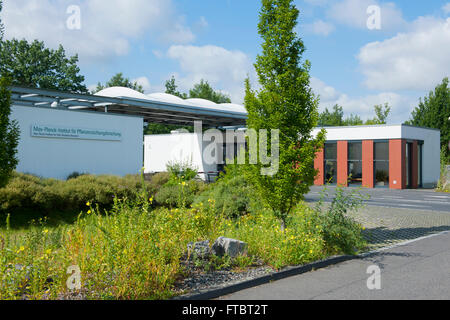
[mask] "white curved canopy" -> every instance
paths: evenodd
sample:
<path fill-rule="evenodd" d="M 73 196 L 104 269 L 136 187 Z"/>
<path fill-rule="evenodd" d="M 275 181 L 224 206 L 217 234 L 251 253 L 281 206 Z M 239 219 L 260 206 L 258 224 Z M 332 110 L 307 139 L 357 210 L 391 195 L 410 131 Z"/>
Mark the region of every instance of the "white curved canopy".
<path fill-rule="evenodd" d="M 211 101 L 203 99 L 197 98 L 183 99 L 177 96 L 165 93 L 161 93 L 143 94 L 130 88 L 120 87 L 111 87 L 104 89 L 95 94 L 99 96 L 119 98 L 129 98 L 147 100 L 152 101 L 156 101 L 165 103 L 192 106 L 211 109 L 225 111 L 230 111 L 242 113 L 247 113 L 245 107 L 241 105 L 229 103 L 217 104 Z"/>
<path fill-rule="evenodd" d="M 11 87 L 13 102 L 32 107 L 62 108 L 68 110 L 80 111 L 103 112 L 142 117 L 145 122 L 152 122 L 181 125 L 191 125 L 196 121 L 201 121 L 204 126 L 215 127 L 242 126 L 246 124 L 247 113 L 244 107 L 234 104 L 219 104 L 203 99 L 184 99 L 165 93 L 144 94 L 129 88 L 119 87 L 111 87 L 100 91 L 94 95 L 74 93 L 34 88 L 20 87 Z"/>

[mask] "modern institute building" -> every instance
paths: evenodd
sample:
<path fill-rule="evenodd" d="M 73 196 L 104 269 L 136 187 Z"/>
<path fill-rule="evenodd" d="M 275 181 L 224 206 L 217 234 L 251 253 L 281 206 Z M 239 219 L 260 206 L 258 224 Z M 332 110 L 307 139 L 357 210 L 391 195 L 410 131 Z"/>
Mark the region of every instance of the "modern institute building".
<path fill-rule="evenodd" d="M 160 93 L 146 95 L 127 88 L 115 87 L 103 90 L 95 95 L 85 95 L 30 88 L 12 87 L 12 118 L 18 121 L 21 133 L 18 151 L 19 164 L 16 170 L 45 177 L 64 179 L 73 172 L 116 175 L 137 174 L 144 165 L 146 173 L 165 171 L 168 161 L 192 161 L 199 171 L 203 179 L 208 180 L 222 170 L 225 155 L 234 154 L 242 147 L 242 140 L 228 142 L 225 132 L 220 130 L 214 139 L 206 138 L 201 130 L 194 133 L 183 133 L 143 136 L 144 122 L 154 122 L 166 124 L 192 125 L 196 121 L 202 122 L 202 128 L 244 128 L 248 114 L 243 106 L 232 104 L 218 104 L 200 99 L 182 99 L 168 94 Z M 440 134 L 438 130 L 400 125 L 384 125 L 380 126 L 326 127 L 327 141 L 323 150 L 316 155 L 315 166 L 319 173 L 315 183 L 321 185 L 328 183 L 347 186 L 384 187 L 399 189 L 435 186 L 439 178 Z M 218 145 L 217 162 L 204 161 L 212 142 Z"/>
<path fill-rule="evenodd" d="M 316 155 L 315 168 L 320 171 L 315 181 L 315 185 L 322 185 L 326 183 L 348 186 L 361 186 L 369 188 L 380 187 L 388 187 L 392 189 L 419 188 L 419 187 L 428 188 L 435 187 L 440 175 L 440 130 L 402 125 L 377 125 L 375 126 L 334 127 L 326 127 L 327 139 L 323 150 Z M 319 128 L 314 130 L 317 134 Z"/>

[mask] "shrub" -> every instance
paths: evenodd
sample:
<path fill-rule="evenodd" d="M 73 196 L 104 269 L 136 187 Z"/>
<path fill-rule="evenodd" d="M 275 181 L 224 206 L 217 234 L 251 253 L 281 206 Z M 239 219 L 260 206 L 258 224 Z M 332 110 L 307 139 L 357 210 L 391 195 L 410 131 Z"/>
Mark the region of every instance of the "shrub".
<path fill-rule="evenodd" d="M 343 187 L 337 185 L 335 194 L 331 203 L 328 208 L 324 208 L 323 203 L 323 198 L 327 193 L 326 189 L 323 191 L 322 196 L 315 209 L 318 219 L 323 231 L 323 238 L 327 245 L 327 251 L 333 253 L 355 254 L 360 249 L 364 248 L 366 244 L 362 234 L 362 226 L 351 217 L 349 213 L 363 206 L 363 200 L 367 198 L 361 194 L 357 189 L 346 193 Z"/>
<path fill-rule="evenodd" d="M 0 189 L 0 210 L 11 213 L 24 209 L 34 209 L 44 212 L 54 210 L 71 210 L 84 208 L 86 202 L 95 202 L 101 207 L 106 208 L 110 208 L 114 201 L 114 197 L 123 198 L 134 200 L 138 191 L 142 189 L 141 181 L 138 175 L 130 175 L 125 177 L 109 176 L 80 175 L 71 179 L 64 181 L 53 179 L 46 179 L 27 174 L 15 173 L 8 185 L 4 188 Z M 156 192 L 150 183 L 146 182 L 145 185 L 150 192 Z"/>
<path fill-rule="evenodd" d="M 255 212 L 264 208 L 258 198 L 257 200 L 253 187 L 247 181 L 239 167 L 234 165 L 234 166 L 226 166 L 226 173 L 221 175 L 217 181 L 209 186 L 206 190 L 197 197 L 194 202 L 196 204 L 201 202 L 205 203 L 210 199 L 215 199 L 215 209 L 217 214 L 222 214 L 230 218 L 236 218 L 249 213 L 250 212 Z"/>
<path fill-rule="evenodd" d="M 198 173 L 197 169 L 193 167 L 192 163 L 189 161 L 172 161 L 167 164 L 167 170 L 170 176 L 168 183 L 174 185 L 176 185 L 184 181 L 185 182 L 195 179 L 197 177 Z"/>
<path fill-rule="evenodd" d="M 82 175 L 86 175 L 88 173 L 80 173 L 76 171 L 74 172 L 69 175 L 68 176 L 66 180 L 74 179 Z"/>
<path fill-rule="evenodd" d="M 156 174 L 152 176 L 151 181 L 152 187 L 156 189 L 158 189 L 168 182 L 170 178 L 170 174 L 167 172 L 159 172 L 161 173 L 156 173 Z"/>
<path fill-rule="evenodd" d="M 161 187 L 155 196 L 155 200 L 157 204 L 171 208 L 178 207 L 183 207 L 190 206 L 194 201 L 195 196 L 201 191 L 205 188 L 205 184 L 200 181 L 193 180 L 188 182 L 182 182 L 178 184 L 173 184 L 169 183 Z"/>

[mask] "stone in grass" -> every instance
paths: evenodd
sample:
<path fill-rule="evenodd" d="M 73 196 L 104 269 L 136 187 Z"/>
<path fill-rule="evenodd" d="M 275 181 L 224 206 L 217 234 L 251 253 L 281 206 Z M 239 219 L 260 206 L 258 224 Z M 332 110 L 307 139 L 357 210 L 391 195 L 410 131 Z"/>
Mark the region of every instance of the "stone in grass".
<path fill-rule="evenodd" d="M 240 255 L 246 255 L 247 253 L 248 244 L 242 241 L 234 239 L 222 237 L 219 237 L 215 242 L 212 247 L 212 251 L 214 255 L 221 256 L 227 255 L 234 258 Z"/>
<path fill-rule="evenodd" d="M 197 242 L 190 242 L 187 246 L 187 255 L 190 261 L 191 260 L 198 259 L 205 260 L 209 259 L 211 251 L 209 242 L 210 241 L 206 240 L 205 241 Z"/>

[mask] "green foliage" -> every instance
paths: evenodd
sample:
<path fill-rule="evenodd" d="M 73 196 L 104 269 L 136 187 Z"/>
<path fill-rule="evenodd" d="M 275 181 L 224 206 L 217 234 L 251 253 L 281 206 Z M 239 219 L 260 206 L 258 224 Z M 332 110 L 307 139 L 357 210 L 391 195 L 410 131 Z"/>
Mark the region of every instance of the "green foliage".
<path fill-rule="evenodd" d="M 351 115 L 344 119 L 343 124 L 345 126 L 352 126 L 363 125 L 363 122 L 361 118 L 357 115 L 351 114 Z"/>
<path fill-rule="evenodd" d="M 169 161 L 166 166 L 168 174 L 169 172 L 170 178 L 168 184 L 175 185 L 192 180 L 196 178 L 198 174 L 198 169 L 194 168 L 191 161 Z"/>
<path fill-rule="evenodd" d="M 336 104 L 333 108 L 333 112 L 329 112 L 327 107 L 319 116 L 318 125 L 321 126 L 342 126 L 344 125 L 343 114 L 344 116 L 343 108 L 340 106 Z"/>
<path fill-rule="evenodd" d="M 83 93 L 89 92 L 84 84 L 84 76 L 79 74 L 80 70 L 77 65 L 78 61 L 78 56 L 66 57 L 64 48 L 60 45 L 58 49 L 56 50 L 46 48 L 43 42 L 36 40 L 30 43 L 25 40 L 20 40 L 15 39 L 3 41 L 0 50 L 0 75 L 7 75 L 11 77 L 13 85 L 25 86 Z"/>
<path fill-rule="evenodd" d="M 323 127 L 330 126 L 354 126 L 366 124 L 367 125 L 371 125 L 386 124 L 387 117 L 389 116 L 391 109 L 387 102 L 384 106 L 380 105 L 374 105 L 375 116 L 373 119 L 369 119 L 364 123 L 361 118 L 357 115 L 352 114 L 344 119 L 344 112 L 342 107 L 336 104 L 333 108 L 333 112 L 331 112 L 326 108 L 319 116 L 318 125 Z"/>
<path fill-rule="evenodd" d="M 225 168 L 227 174 L 222 174 L 216 182 L 209 185 L 208 188 L 195 199 L 195 204 L 202 203 L 206 203 L 211 200 L 215 200 L 215 206 L 216 214 L 223 215 L 228 218 L 236 218 L 253 212 L 257 212 L 263 210 L 260 199 L 255 194 L 255 190 L 245 177 L 240 167 L 236 165 L 230 165 Z"/>
<path fill-rule="evenodd" d="M 362 226 L 353 219 L 349 214 L 353 211 L 363 206 L 363 201 L 368 198 L 363 195 L 357 190 L 346 192 L 343 187 L 337 185 L 332 202 L 327 208 L 324 208 L 323 199 L 327 193 L 327 189 L 322 191 L 322 197 L 315 207 L 315 211 L 323 230 L 323 238 L 327 245 L 328 252 L 337 253 L 342 252 L 346 254 L 355 254 L 359 250 L 365 247 L 366 243 L 362 234 Z"/>
<path fill-rule="evenodd" d="M 411 115 L 411 119 L 406 123 L 411 125 L 420 126 L 438 129 L 441 131 L 441 147 L 444 151 L 444 158 L 445 162 L 450 163 L 450 149 L 448 145 L 450 142 L 450 89 L 448 76 L 442 80 L 442 83 L 436 86 L 434 92 L 432 90 L 428 96 L 419 102 L 419 106 L 414 109 Z"/>
<path fill-rule="evenodd" d="M 286 230 L 281 230 L 278 220 L 267 210 L 233 219 L 217 214 L 214 201 L 200 203 L 192 208 L 152 209 L 152 199 L 142 192 L 147 186 L 142 185 L 133 197 L 126 199 L 114 198 L 112 208 L 105 213 L 96 202 L 86 203 L 83 212 L 73 225 L 48 227 L 46 219 L 41 219 L 26 230 L 18 232 L 10 229 L 9 217 L 6 218 L 6 228 L 0 228 L 0 300 L 11 299 L 67 299 L 81 295 L 86 299 L 165 299 L 181 293 L 174 287 L 178 280 L 191 276 L 189 270 L 185 268 L 187 243 L 206 240 L 211 243 L 220 236 L 235 238 L 248 243 L 248 254 L 234 259 L 213 257 L 203 263 L 195 263 L 206 270 L 229 268 L 246 268 L 256 261 L 261 261 L 278 269 L 286 266 L 303 264 L 324 258 L 331 254 L 342 253 L 339 248 L 354 247 L 356 231 L 352 233 L 353 225 L 342 224 L 339 218 L 332 220 L 344 229 L 332 229 L 333 234 L 351 237 L 345 243 L 325 242 L 324 235 L 331 232 L 325 229 L 334 226 L 330 223 L 324 223 L 321 215 L 304 204 L 297 206 L 288 220 Z M 65 284 L 68 278 L 67 267 L 77 265 L 81 272 L 81 290 L 70 291 Z M 23 178 L 43 184 L 38 177 L 24 176 Z M 163 181 L 165 177 L 161 175 L 152 182 Z M 336 204 L 335 212 L 342 212 L 341 206 Z M 55 181 L 45 181 L 49 185 Z"/>
<path fill-rule="evenodd" d="M 169 124 L 153 123 L 148 123 L 146 127 L 144 129 L 144 134 L 146 135 L 161 134 L 169 134 L 173 131 L 181 129 L 187 130 L 189 132 L 193 132 L 194 130 L 193 126 L 182 126 Z"/>
<path fill-rule="evenodd" d="M 182 208 L 187 207 L 194 203 L 194 199 L 198 193 L 204 190 L 205 186 L 203 182 L 199 181 L 192 180 L 184 183 L 184 181 L 178 184 L 168 183 L 162 186 L 159 190 L 155 195 L 155 200 L 157 204 L 163 206 L 171 208 Z"/>
<path fill-rule="evenodd" d="M 387 119 L 391 111 L 391 108 L 388 103 L 385 103 L 385 105 L 375 105 L 374 108 L 375 114 L 375 118 L 367 120 L 365 124 L 368 125 L 375 125 L 386 124 Z"/>
<path fill-rule="evenodd" d="M 111 87 L 125 87 L 130 88 L 139 92 L 144 93 L 143 87 L 136 82 L 131 82 L 129 78 L 125 78 L 122 73 L 118 73 L 112 77 L 106 84 L 107 85 L 102 85 L 99 81 L 96 88 L 96 89 L 91 92 L 94 94 L 106 88 Z"/>
<path fill-rule="evenodd" d="M 1 46 L 1 41 L 3 40 L 4 30 L 4 25 L 2 24 L 1 17 L 0 18 L 0 48 Z M 0 14 L 2 10 L 2 0 L 0 0 Z"/>
<path fill-rule="evenodd" d="M 322 147 L 325 139 L 325 133 L 323 129 L 315 138 L 311 136 L 312 129 L 316 126 L 318 118 L 318 100 L 314 95 L 309 84 L 310 78 L 309 74 L 310 66 L 309 60 L 301 64 L 301 58 L 305 49 L 302 41 L 295 32 L 299 10 L 292 4 L 292 0 L 263 0 L 258 29 L 263 41 L 262 47 L 263 51 L 257 58 L 255 66 L 262 89 L 258 92 L 251 91 L 249 79 L 246 80 L 246 88 L 245 105 L 248 112 L 247 124 L 249 129 L 254 129 L 261 140 L 260 129 L 280 130 L 278 145 L 279 149 L 279 170 L 273 175 L 261 175 L 262 163 L 246 166 L 246 173 L 265 203 L 269 206 L 284 225 L 290 212 L 309 190 L 314 181 L 316 173 L 314 166 L 315 153 Z M 271 142 L 269 141 L 267 150 L 271 150 Z"/>
<path fill-rule="evenodd" d="M 0 165 L 0 189 L 6 185 L 18 163 L 18 159 L 16 157 L 20 134 L 17 121 L 10 119 L 11 111 L 11 93 L 8 89 L 10 82 L 8 78 L 2 77 L 0 79 Z"/>
<path fill-rule="evenodd" d="M 188 97 L 186 93 L 182 93 L 177 90 L 178 86 L 176 85 L 176 81 L 174 76 L 172 76 L 171 79 L 166 81 L 165 84 L 166 89 L 165 93 L 180 97 L 180 98 L 185 99 L 189 98 Z"/>
<path fill-rule="evenodd" d="M 189 97 L 192 98 L 199 98 L 208 100 L 219 104 L 222 103 L 231 103 L 230 97 L 226 95 L 214 90 L 207 81 L 201 79 L 200 83 L 194 85 L 193 90 L 192 88 L 189 92 Z"/>
<path fill-rule="evenodd" d="M 169 177 L 167 182 L 162 186 L 156 194 L 155 197 L 157 204 L 171 208 L 178 207 L 185 207 L 191 205 L 194 201 L 195 195 L 204 189 L 203 182 L 195 180 L 198 174 L 198 172 L 192 165 L 190 161 L 174 161 L 167 164 L 167 169 Z"/>
<path fill-rule="evenodd" d="M 127 198 L 133 200 L 141 187 L 141 182 L 138 176 L 127 176 L 123 178 L 115 176 L 95 176 L 86 174 L 75 177 L 67 181 L 63 181 L 54 179 L 45 179 L 30 175 L 24 174 L 16 173 L 5 188 L 0 189 L 0 211 L 8 212 L 13 214 L 24 209 L 32 209 L 42 212 L 59 210 L 64 212 L 68 210 L 80 209 L 84 208 L 86 202 L 94 202 L 103 208 L 108 208 L 112 206 L 115 198 Z M 146 182 L 147 190 L 151 193 L 156 192 L 156 187 L 153 183 Z"/>
<path fill-rule="evenodd" d="M 194 88 L 190 90 L 189 95 L 185 93 L 178 91 L 178 87 L 174 76 L 172 76 L 171 79 L 166 81 L 165 84 L 166 89 L 165 93 L 171 94 L 179 97 L 183 99 L 192 98 L 200 98 L 215 102 L 216 103 L 230 103 L 231 101 L 229 97 L 221 93 L 216 91 L 211 87 L 207 81 L 201 80 L 200 83 L 194 85 Z M 172 130 L 184 129 L 190 132 L 194 130 L 193 126 L 183 126 L 167 124 L 153 123 L 149 123 L 145 129 L 143 134 L 169 134 Z"/>

